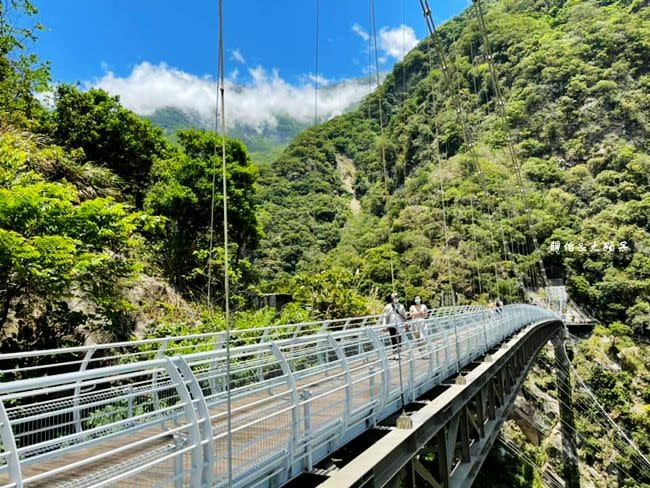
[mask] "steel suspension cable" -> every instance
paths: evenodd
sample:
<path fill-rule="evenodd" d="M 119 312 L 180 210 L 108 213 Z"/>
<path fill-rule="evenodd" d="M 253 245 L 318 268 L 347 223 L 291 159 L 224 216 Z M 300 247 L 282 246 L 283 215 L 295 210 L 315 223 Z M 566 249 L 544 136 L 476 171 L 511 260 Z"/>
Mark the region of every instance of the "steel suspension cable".
<path fill-rule="evenodd" d="M 625 440 L 636 452 L 643 461 L 647 468 L 650 468 L 650 462 L 647 458 L 641 451 L 638 446 L 634 443 L 622 428 L 614 421 L 601 404 L 591 390 L 586 384 L 572 365 L 568 362 L 569 371 L 577 380 L 580 385 L 592 400 L 598 409 L 607 420 L 608 422 Z"/>
<path fill-rule="evenodd" d="M 226 359 L 227 433 L 228 475 L 228 487 L 232 486 L 233 470 L 232 456 L 233 452 L 232 427 L 231 361 L 231 354 L 230 350 L 231 342 L 230 293 L 229 282 L 229 252 L 227 178 L 226 151 L 226 127 L 225 104 L 225 85 L 224 52 L 223 13 L 223 0 L 219 0 L 219 93 L 221 105 L 222 171 L 223 226 L 224 262 L 224 288 L 226 335 L 225 339 Z"/>
<path fill-rule="evenodd" d="M 368 16 L 369 33 L 367 41 L 368 41 L 368 101 L 372 93 L 372 53 L 373 53 L 372 46 L 372 27 L 373 23 L 372 8 L 372 1 L 374 0 L 369 0 L 368 9 L 369 18 Z M 371 119 L 371 105 L 372 104 L 368 103 L 368 118 Z"/>
<path fill-rule="evenodd" d="M 585 407 L 580 407 L 576 402 L 571 406 L 567 405 L 564 401 L 557 399 L 558 403 L 567 408 L 576 408 L 584 414 L 587 417 L 592 419 L 600 427 L 606 432 L 607 432 L 606 426 L 599 422 L 599 418 L 594 417 L 594 413 L 590 413 L 589 409 Z M 585 444 L 589 444 L 589 439 L 586 438 L 584 434 L 577 429 L 565 423 L 564 426 L 575 434 Z M 635 478 L 623 467 L 621 463 L 614 461 L 614 464 L 630 478 L 633 479 Z M 619 455 L 623 456 L 622 450 L 618 448 L 614 442 L 615 439 L 612 439 L 612 450 Z M 631 457 L 630 461 L 633 466 L 642 471 L 643 471 L 644 467 L 640 466 Z M 579 463 L 581 462 L 579 458 L 572 454 L 566 453 L 570 458 L 575 460 Z M 559 391 L 566 392 L 565 388 L 558 388 Z"/>
<path fill-rule="evenodd" d="M 318 125 L 318 100 L 319 78 L 319 23 L 320 25 L 319 17 L 320 15 L 319 0 L 315 0 L 315 7 L 316 11 L 315 16 L 315 34 L 315 70 L 314 83 L 315 87 L 314 110 L 314 126 Z"/>
<path fill-rule="evenodd" d="M 453 277 L 451 265 L 451 257 L 449 251 L 449 241 L 446 212 L 446 205 L 444 197 L 444 192 L 442 176 L 442 165 L 439 150 L 439 137 L 437 123 L 436 124 L 436 150 L 435 152 L 438 165 L 441 207 L 443 215 L 443 233 L 445 245 L 445 253 L 449 286 L 450 286 L 451 302 L 452 306 L 456 306 L 455 290 L 453 283 Z M 453 318 L 454 333 L 456 338 L 456 351 L 457 367 L 459 374 L 461 369 L 460 364 L 460 342 L 458 336 L 457 324 L 455 318 Z"/>
<path fill-rule="evenodd" d="M 615 433 L 619 434 L 621 440 L 632 448 L 642 461 L 642 466 L 634 458 L 630 458 L 630 462 L 641 471 L 646 471 L 650 468 L 650 464 L 645 456 L 636 445 L 609 415 L 604 409 L 598 400 L 588 387 L 576 372 L 573 366 L 568 362 L 569 366 L 560 366 L 561 370 L 568 375 L 572 375 L 578 379 L 579 386 L 579 390 L 588 394 L 592 400 L 590 404 L 579 397 L 574 398 L 572 408 L 579 410 L 583 415 L 591 420 L 607 433 L 613 426 Z M 542 356 L 542 361 L 546 363 L 550 368 L 559 368 L 556 364 L 551 362 L 548 358 Z M 573 393 L 573 391 L 569 392 L 564 388 L 557 385 L 557 389 L 564 393 Z M 612 448 L 622 455 L 621 450 L 613 443 Z M 575 429 L 574 432 L 586 441 L 585 436 Z M 567 404 L 558 398 L 558 402 L 562 403 L 565 407 L 570 408 Z M 602 416 L 597 416 L 594 407 L 601 412 Z"/>
<path fill-rule="evenodd" d="M 431 111 L 430 116 L 434 119 L 435 137 L 434 154 L 438 164 L 438 168 L 440 191 L 441 208 L 443 215 L 443 235 L 445 246 L 445 259 L 450 290 L 451 303 L 454 307 L 456 303 L 456 298 L 451 263 L 451 256 L 449 250 L 449 234 L 447 222 L 446 204 L 444 198 L 444 190 L 442 176 L 442 160 L 440 152 L 440 137 L 438 125 L 434 115 L 435 98 L 434 87 L 432 83 L 431 90 Z M 457 373 L 461 374 L 460 357 L 460 344 L 456 318 L 453 316 L 452 321 L 454 331 L 456 347 Z M 431 55 L 432 51 L 431 46 L 432 39 L 430 37 L 429 42 L 429 69 L 433 65 Z M 441 296 L 441 306 L 443 306 L 443 299 Z"/>
<path fill-rule="evenodd" d="M 459 226 L 462 230 L 463 222 L 459 207 L 456 205 L 456 217 Z M 433 61 L 432 57 L 433 49 L 431 49 L 431 38 L 430 36 L 429 49 L 429 69 L 431 72 L 433 65 Z M 473 160 L 477 172 L 481 175 L 480 166 L 477 159 Z M 478 260 L 477 251 L 477 246 L 474 234 L 471 231 L 471 237 L 474 241 L 475 250 L 476 252 L 475 256 Z M 489 208 L 489 223 L 492 228 L 494 224 L 491 218 L 492 208 Z M 494 263 L 495 284 L 497 280 L 497 270 L 496 263 Z M 477 272 L 478 276 L 477 281 L 481 282 L 480 273 L 480 269 L 477 265 Z M 437 137 L 439 140 L 439 128 L 436 123 L 436 131 Z M 494 252 L 494 243 L 490 239 L 490 243 L 493 254 Z M 433 84 L 432 86 L 432 104 L 434 99 Z M 467 145 L 472 145 L 472 141 L 465 141 Z M 462 108 L 462 102 L 458 101 L 461 110 Z M 479 293 L 482 293 L 481 288 L 483 287 L 479 286 Z M 471 127 L 468 126 L 469 133 L 471 134 Z M 458 251 L 462 256 L 462 254 L 459 246 Z M 449 226 L 453 221 L 451 218 Z M 453 42 L 457 41 L 456 37 Z M 458 90 L 460 94 L 460 86 Z M 447 149 L 447 157 L 449 152 Z M 442 179 L 440 181 L 442 185 Z M 455 301 L 451 302 L 455 304 Z M 439 144 L 438 147 L 437 145 L 439 152 Z"/>
<path fill-rule="evenodd" d="M 447 279 L 449 284 L 452 297 L 454 294 L 454 289 L 451 268 L 449 250 L 449 242 L 447 224 L 446 205 L 444 199 L 444 193 L 442 177 L 442 170 L 441 157 L 439 143 L 439 134 L 437 122 L 434 122 L 435 129 L 434 156 L 437 164 L 439 179 L 440 201 L 443 225 L 443 234 L 445 254 L 445 262 L 447 270 Z M 441 296 L 441 300 L 440 307 L 445 306 Z M 430 109 L 433 111 L 433 102 Z M 456 300 L 452 299 L 452 303 Z"/>
<path fill-rule="evenodd" d="M 431 34 L 436 40 L 435 45 L 438 56 L 440 57 L 443 68 L 443 74 L 451 96 L 459 119 L 463 127 L 463 131 L 468 148 L 479 179 L 479 183 L 486 196 L 488 211 L 488 218 L 491 228 L 494 229 L 494 225 L 493 220 L 495 212 L 491 197 L 491 193 L 487 185 L 484 173 L 481 170 L 474 143 L 471 137 L 471 131 L 469 125 L 466 120 L 465 110 L 461 101 L 461 88 L 457 70 L 454 63 L 448 63 L 442 47 L 442 43 L 434 22 L 431 13 L 427 0 L 420 1 Z M 497 218 L 497 222 L 502 239 L 504 259 L 512 261 L 510 249 L 504 235 L 502 220 Z M 495 280 L 495 286 L 498 279 L 498 275 L 496 265 L 494 262 Z M 490 239 L 493 255 L 494 253 L 494 245 Z M 474 77 L 474 85 L 476 93 L 476 82 Z M 454 68 L 451 74 L 447 71 Z M 472 53 L 472 63 L 474 61 Z M 476 106 L 478 110 L 478 100 Z M 455 86 L 451 85 L 455 82 Z M 473 54 L 473 47 L 471 51 Z"/>
<path fill-rule="evenodd" d="M 543 478 L 545 473 L 539 466 L 513 442 L 500 434 L 497 439 L 502 445 L 514 455 L 521 459 L 532 468 Z M 558 481 L 553 478 L 550 483 L 553 488 L 562 488 L 565 486 Z M 552 475 L 557 476 L 554 471 Z"/>
<path fill-rule="evenodd" d="M 470 194 L 469 202 L 470 200 L 471 218 L 471 232 L 474 248 L 474 256 L 476 263 L 479 292 L 480 296 L 483 293 L 481 276 L 480 269 L 480 265 L 478 255 L 478 248 L 476 236 L 473 199 Z"/>
<path fill-rule="evenodd" d="M 388 221 L 388 233 L 387 240 L 389 245 L 391 278 L 391 285 L 393 293 L 395 292 L 395 279 L 392 246 L 390 242 L 391 230 L 392 225 L 390 216 L 389 205 L 388 172 L 387 167 L 384 128 L 383 112 L 381 90 L 378 49 L 377 32 L 374 0 L 370 0 L 370 19 L 371 23 L 370 27 L 374 48 L 374 59 L 376 79 L 378 106 L 378 112 L 380 131 L 380 138 L 381 156 L 383 169 L 384 191 L 384 200 L 385 210 Z"/>
<path fill-rule="evenodd" d="M 472 0 L 479 26 L 479 30 L 482 38 L 491 75 L 493 88 L 495 93 L 496 101 L 496 105 L 495 110 L 501 119 L 506 131 L 506 136 L 508 151 L 516 176 L 516 180 L 520 190 L 531 238 L 535 253 L 538 253 L 539 247 L 536 235 L 534 231 L 532 220 L 531 209 L 521 173 L 521 162 L 515 149 L 510 126 L 508 120 L 499 80 L 499 75 L 496 67 L 484 17 L 481 0 Z M 539 255 L 539 263 L 542 276 L 543 285 L 547 286 L 547 279 L 542 257 Z"/>
<path fill-rule="evenodd" d="M 495 215 L 501 237 L 501 241 L 503 248 L 503 253 L 505 261 L 512 261 L 512 253 L 509 245 L 505 238 L 503 223 L 496 210 L 492 201 L 492 196 L 497 197 L 498 195 L 494 194 L 489 190 L 485 174 L 481 169 L 480 165 L 474 144 L 472 144 L 471 154 L 479 180 L 480 187 L 485 192 L 487 201 L 491 228 L 495 228 L 492 220 Z M 458 98 L 458 105 L 461 111 L 461 117 L 466 119 L 465 110 L 462 103 L 462 88 L 460 82 L 458 69 L 456 67 L 456 63 L 453 61 L 449 64 L 453 69 L 451 80 L 455 82 L 454 92 Z M 470 56 L 472 56 L 471 62 L 474 63 L 473 54 L 473 50 L 470 43 Z M 476 81 L 472 70 L 472 76 L 474 81 L 475 93 L 476 91 Z M 479 110 L 478 99 L 475 104 L 475 110 Z M 508 282 L 508 284 L 512 295 L 512 288 Z M 468 125 L 471 135 L 471 127 Z M 502 271 L 506 271 L 502 265 Z M 506 276 L 510 273 L 506 272 Z"/>
<path fill-rule="evenodd" d="M 442 46 L 442 42 L 432 17 L 432 13 L 427 0 L 419 0 L 431 38 L 434 49 L 440 60 L 441 70 L 443 76 L 443 80 L 448 91 L 462 129 L 464 142 L 467 146 L 474 167 L 479 178 L 479 183 L 486 196 L 488 210 L 487 214 L 490 227 L 494 236 L 494 225 L 493 216 L 494 212 L 489 189 L 479 163 L 475 148 L 471 131 L 466 119 L 465 111 L 460 99 L 460 85 L 456 92 L 454 82 L 455 77 L 450 74 L 450 66 L 446 55 Z M 493 292 L 497 292 L 498 276 L 497 264 L 493 261 L 494 275 L 494 287 Z M 492 254 L 495 255 L 494 241 L 489 239 Z"/>
<path fill-rule="evenodd" d="M 594 418 L 589 408 L 580 407 L 580 406 L 574 399 L 574 403 L 572 407 L 568 406 L 565 402 L 558 398 L 557 402 L 566 408 L 576 408 L 588 416 L 595 420 L 598 425 L 606 430 L 604 425 L 599 423 L 598 419 Z M 588 439 L 580 432 L 575 428 L 567 424 L 563 424 L 563 426 L 571 430 L 574 434 L 580 438 L 583 443 L 587 443 Z M 621 464 L 614 462 L 629 478 L 634 479 L 634 478 Z M 579 464 L 581 461 L 579 457 L 569 452 L 564 453 Z M 529 422 L 542 434 L 545 433 L 540 429 L 529 418 Z M 632 459 L 630 459 L 633 465 L 639 469 L 643 469 Z M 621 451 L 613 444 L 613 450 L 622 455 Z M 565 389 L 558 386 L 558 390 L 566 393 Z M 553 365 L 549 363 L 550 367 L 557 367 Z M 504 438 L 503 441 L 512 442 Z M 568 368 L 564 369 L 568 372 Z"/>
<path fill-rule="evenodd" d="M 376 18 L 374 0 L 370 0 L 369 6 L 370 14 L 370 35 L 372 38 L 374 49 L 374 58 L 376 79 L 380 133 L 381 156 L 383 169 L 385 202 L 384 202 L 388 228 L 387 242 L 389 247 L 390 259 L 391 283 L 392 292 L 395 293 L 395 279 L 394 264 L 392 246 L 390 240 L 392 233 L 392 225 L 389 206 L 388 173 L 386 159 L 382 98 L 379 64 Z M 398 343 L 397 354 L 400 394 L 402 410 L 404 416 L 405 400 L 403 383 L 402 358 L 401 349 Z M 402 334 L 398 330 L 397 334 Z"/>

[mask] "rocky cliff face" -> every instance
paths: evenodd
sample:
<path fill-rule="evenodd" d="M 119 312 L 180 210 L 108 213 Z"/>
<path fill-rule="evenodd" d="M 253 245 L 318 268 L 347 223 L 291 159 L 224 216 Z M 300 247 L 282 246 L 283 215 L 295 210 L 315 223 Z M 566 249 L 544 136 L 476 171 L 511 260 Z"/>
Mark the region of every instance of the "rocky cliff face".
<path fill-rule="evenodd" d="M 650 423 L 650 409 L 648 403 L 649 377 L 647 368 L 650 358 L 650 349 L 645 345 L 635 344 L 628 338 L 623 340 L 621 351 L 612 353 L 611 346 L 618 340 L 599 325 L 593 334 L 571 340 L 572 363 L 576 366 L 572 378 L 580 477 L 582 487 L 606 488 L 619 486 L 632 487 L 646 487 L 650 481 L 650 471 L 643 469 L 643 462 L 596 404 L 598 402 L 617 425 L 648 456 L 648 427 Z M 503 427 L 499 440 L 474 487 L 523 486 L 563 486 L 562 475 L 563 450 L 560 428 L 558 392 L 555 380 L 553 349 L 549 344 L 543 351 L 527 379 L 508 420 Z M 513 466 L 507 479 L 502 474 L 494 475 L 495 464 L 508 461 Z M 633 355 L 643 360 L 630 370 L 627 362 L 620 360 L 627 355 Z M 528 476 L 522 476 L 521 472 L 527 472 Z M 584 379 L 586 388 L 580 383 Z"/>

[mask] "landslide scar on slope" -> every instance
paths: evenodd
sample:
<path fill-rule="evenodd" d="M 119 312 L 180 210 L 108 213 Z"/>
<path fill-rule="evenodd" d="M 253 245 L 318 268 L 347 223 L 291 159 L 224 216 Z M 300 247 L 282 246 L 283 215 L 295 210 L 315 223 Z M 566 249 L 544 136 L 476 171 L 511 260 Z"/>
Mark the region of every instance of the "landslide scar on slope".
<path fill-rule="evenodd" d="M 352 160 L 344 155 L 336 154 L 335 157 L 337 165 L 337 169 L 341 178 L 342 187 L 352 196 L 350 203 L 350 208 L 353 214 L 356 215 L 360 212 L 361 208 L 360 201 L 356 198 L 354 190 L 354 182 L 356 174 L 356 169 Z"/>

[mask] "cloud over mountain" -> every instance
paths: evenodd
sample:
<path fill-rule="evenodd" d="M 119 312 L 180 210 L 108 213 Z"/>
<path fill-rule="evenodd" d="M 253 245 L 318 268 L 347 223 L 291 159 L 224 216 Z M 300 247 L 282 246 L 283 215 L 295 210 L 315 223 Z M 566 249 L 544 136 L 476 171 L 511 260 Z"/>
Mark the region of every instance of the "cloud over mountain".
<path fill-rule="evenodd" d="M 151 115 L 159 108 L 172 107 L 198 114 L 207 122 L 214 118 L 217 87 L 214 79 L 192 75 L 163 63 L 155 65 L 146 61 L 134 67 L 128 76 L 120 77 L 109 71 L 90 85 L 120 96 L 121 102 L 128 108 L 141 115 Z M 259 129 L 276 126 L 276 114 L 285 114 L 304 122 L 312 121 L 314 114 L 314 88 L 308 77 L 298 85 L 291 84 L 282 78 L 277 70 L 266 71 L 262 66 L 247 69 L 252 81 L 246 84 L 236 84 L 233 77 L 226 81 L 226 113 L 228 125 L 244 124 Z M 318 111 L 320 119 L 327 119 L 340 114 L 367 94 L 367 83 L 356 80 L 345 80 L 319 89 Z"/>

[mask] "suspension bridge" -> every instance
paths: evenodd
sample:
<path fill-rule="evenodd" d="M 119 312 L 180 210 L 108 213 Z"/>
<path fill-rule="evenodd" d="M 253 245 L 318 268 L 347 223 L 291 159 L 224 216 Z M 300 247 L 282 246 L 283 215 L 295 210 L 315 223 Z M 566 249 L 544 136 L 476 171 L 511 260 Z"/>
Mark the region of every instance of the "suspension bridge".
<path fill-rule="evenodd" d="M 560 319 L 550 311 L 530 305 L 507 305 L 500 313 L 476 305 L 433 310 L 426 319 L 401 324 L 386 324 L 381 316 L 375 316 L 231 331 L 230 385 L 227 381 L 225 332 L 3 355 L 0 390 L 0 487 L 160 487 L 279 486 L 306 474 L 327 486 L 386 486 L 391 480 L 416 473 L 433 486 L 470 486 L 539 349 L 563 328 Z M 318 464 L 352 443 L 365 448 L 357 455 L 350 455 L 349 464 L 324 475 Z M 418 458 L 422 452 L 432 452 L 438 467 L 434 474 L 424 469 Z M 394 416 L 404 409 L 411 415 L 412 428 L 396 429 Z M 392 345 L 387 325 L 398 326 L 401 340 L 399 351 Z M 227 392 L 231 392 L 231 426 L 227 428 Z"/>

